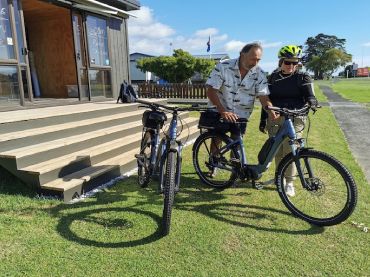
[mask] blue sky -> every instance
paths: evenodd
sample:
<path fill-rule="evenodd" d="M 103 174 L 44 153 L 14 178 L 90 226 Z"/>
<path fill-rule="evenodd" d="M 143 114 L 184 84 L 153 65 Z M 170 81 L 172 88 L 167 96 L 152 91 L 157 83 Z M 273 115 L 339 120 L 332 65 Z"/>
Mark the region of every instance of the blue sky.
<path fill-rule="evenodd" d="M 303 45 L 308 37 L 313 37 L 320 33 L 331 35 L 346 39 L 345 45 L 347 52 L 353 55 L 353 61 L 362 66 L 370 66 L 370 0 L 354 0 L 350 1 L 336 0 L 284 1 L 271 0 L 259 1 L 238 0 L 216 1 L 189 0 L 185 1 L 167 0 L 140 0 L 141 10 L 132 12 L 139 17 L 129 19 L 129 29 L 130 53 L 137 52 L 153 55 L 172 55 L 172 50 L 180 48 L 193 54 L 206 54 L 208 36 L 211 35 L 211 53 L 226 53 L 232 58 L 237 57 L 240 50 L 244 44 L 254 41 L 260 41 L 264 47 L 264 53 L 260 64 L 263 69 L 270 72 L 277 66 L 277 53 L 280 47 L 287 44 L 294 44 Z"/>

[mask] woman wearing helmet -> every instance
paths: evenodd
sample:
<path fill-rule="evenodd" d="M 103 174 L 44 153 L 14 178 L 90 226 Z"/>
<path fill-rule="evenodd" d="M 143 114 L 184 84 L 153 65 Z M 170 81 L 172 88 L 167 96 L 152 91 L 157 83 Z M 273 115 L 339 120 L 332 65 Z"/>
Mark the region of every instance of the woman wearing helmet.
<path fill-rule="evenodd" d="M 291 109 L 300 109 L 307 103 L 312 106 L 317 106 L 317 101 L 314 94 L 312 79 L 307 73 L 303 73 L 298 71 L 302 50 L 299 46 L 293 45 L 288 45 L 281 48 L 278 53 L 279 63 L 279 67 L 268 77 L 268 85 L 270 92 L 269 98 L 274 106 Z M 279 128 L 284 123 L 284 118 L 280 117 L 275 120 L 268 118 L 266 113 L 262 108 L 260 126 L 260 131 L 266 133 L 266 130 L 270 137 L 275 135 Z M 287 174 L 285 177 L 285 190 L 287 195 L 293 197 L 295 194 L 293 182 L 296 171 L 295 167 L 292 167 L 287 170 Z M 306 117 L 296 117 L 293 123 L 298 138 L 302 137 L 303 130 L 305 126 Z M 277 152 L 275 159 L 276 167 L 283 157 L 291 151 L 287 139 Z"/>

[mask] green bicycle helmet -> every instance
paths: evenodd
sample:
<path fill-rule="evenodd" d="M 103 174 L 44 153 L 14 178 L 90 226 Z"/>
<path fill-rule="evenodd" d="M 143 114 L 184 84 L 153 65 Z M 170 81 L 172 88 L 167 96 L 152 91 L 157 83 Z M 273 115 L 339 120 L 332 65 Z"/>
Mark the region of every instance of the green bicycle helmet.
<path fill-rule="evenodd" d="M 288 45 L 281 48 L 278 53 L 278 58 L 281 59 L 300 59 L 302 53 L 302 49 L 298 46 L 294 45 Z"/>

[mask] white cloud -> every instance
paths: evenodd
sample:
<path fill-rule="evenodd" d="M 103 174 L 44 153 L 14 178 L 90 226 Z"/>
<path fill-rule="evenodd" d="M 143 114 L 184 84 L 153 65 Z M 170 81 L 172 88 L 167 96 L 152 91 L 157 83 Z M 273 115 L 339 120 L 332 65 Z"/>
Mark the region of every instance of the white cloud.
<path fill-rule="evenodd" d="M 176 35 L 176 31 L 171 27 L 160 22 L 155 18 L 153 10 L 143 5 L 140 10 L 131 12 L 137 16 L 137 18 L 130 18 L 128 22 L 128 29 L 130 48 L 130 53 L 139 52 L 151 55 L 170 55 L 174 49 L 180 48 L 193 54 L 206 53 L 208 37 L 211 36 L 211 47 L 213 53 L 216 48 L 216 45 L 225 41 L 229 37 L 225 34 L 219 34 L 219 30 L 215 28 L 208 28 L 197 30 L 191 35 L 187 37 Z"/>
<path fill-rule="evenodd" d="M 215 28 L 209 28 L 205 29 L 199 30 L 195 32 L 195 36 L 202 37 L 208 37 L 209 35 L 213 36 L 217 34 L 218 34 L 218 30 Z"/>
<path fill-rule="evenodd" d="M 212 27 L 196 30 L 191 35 L 187 36 L 177 35 L 175 30 L 172 27 L 162 23 L 154 16 L 154 11 L 146 6 L 142 6 L 139 10 L 131 12 L 137 16 L 137 18 L 131 17 L 128 21 L 128 28 L 130 53 L 138 52 L 153 55 L 172 55 L 172 50 L 180 48 L 193 54 L 206 54 L 208 37 L 211 36 L 211 53 L 225 53 L 232 57 L 236 57 L 242 48 L 247 42 L 235 40 L 227 40 L 229 39 L 227 34 L 221 34 L 217 28 Z M 271 48 L 280 46 L 282 42 L 275 42 L 267 43 L 262 41 L 263 48 Z"/>
<path fill-rule="evenodd" d="M 262 42 L 263 49 L 264 48 L 273 48 L 280 47 L 282 46 L 282 42 L 278 42 L 266 43 Z"/>
<path fill-rule="evenodd" d="M 234 52 L 232 51 L 239 52 L 247 43 L 251 43 L 253 41 L 248 42 L 244 42 L 235 40 L 230 40 L 232 41 L 227 42 L 224 46 L 225 51 L 227 51 Z M 277 42 L 267 43 L 263 41 L 257 41 L 261 43 L 263 48 L 273 48 L 280 47 L 282 44 L 282 42 Z"/>
<path fill-rule="evenodd" d="M 366 55 L 362 56 L 353 56 L 352 58 L 352 62 L 353 62 L 357 63 L 359 67 L 370 67 L 370 56 Z"/>
<path fill-rule="evenodd" d="M 241 41 L 233 40 L 232 40 L 228 42 L 224 45 L 224 50 L 227 52 L 240 52 L 240 51 L 246 43 Z"/>
<path fill-rule="evenodd" d="M 170 27 L 166 25 L 156 21 L 156 20 L 153 16 L 153 11 L 147 7 L 142 7 L 140 10 L 132 12 L 138 17 L 136 18 L 131 17 L 128 22 L 129 28 L 128 27 L 130 37 L 139 38 L 150 38 L 154 39 L 161 38 L 165 38 L 175 34 L 175 31 Z"/>
<path fill-rule="evenodd" d="M 362 44 L 362 46 L 366 47 L 370 47 L 370 42 L 369 42 Z"/>

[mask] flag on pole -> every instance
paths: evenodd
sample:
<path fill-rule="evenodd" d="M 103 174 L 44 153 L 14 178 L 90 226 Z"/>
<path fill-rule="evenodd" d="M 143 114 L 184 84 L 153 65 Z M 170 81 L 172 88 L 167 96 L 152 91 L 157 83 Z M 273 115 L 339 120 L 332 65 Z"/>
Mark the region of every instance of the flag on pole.
<path fill-rule="evenodd" d="M 210 45 L 211 47 L 210 42 L 210 35 L 207 43 L 207 52 L 210 52 Z"/>

